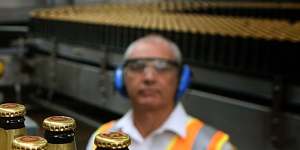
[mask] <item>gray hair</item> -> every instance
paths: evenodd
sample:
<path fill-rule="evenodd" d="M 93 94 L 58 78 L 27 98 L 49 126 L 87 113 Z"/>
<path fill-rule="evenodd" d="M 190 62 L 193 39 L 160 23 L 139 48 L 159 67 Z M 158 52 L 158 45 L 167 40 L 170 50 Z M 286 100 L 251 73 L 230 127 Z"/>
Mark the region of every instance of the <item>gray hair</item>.
<path fill-rule="evenodd" d="M 138 39 L 130 44 L 126 50 L 124 56 L 123 61 L 126 62 L 124 61 L 128 60 L 129 56 L 137 45 L 143 42 L 153 41 L 158 42 L 162 42 L 167 44 L 168 46 L 169 44 L 170 49 L 173 53 L 175 56 L 175 61 L 179 64 L 183 63 L 182 62 L 182 56 L 178 46 L 173 42 L 160 35 L 155 34 L 151 34 L 149 35 L 148 35 Z"/>

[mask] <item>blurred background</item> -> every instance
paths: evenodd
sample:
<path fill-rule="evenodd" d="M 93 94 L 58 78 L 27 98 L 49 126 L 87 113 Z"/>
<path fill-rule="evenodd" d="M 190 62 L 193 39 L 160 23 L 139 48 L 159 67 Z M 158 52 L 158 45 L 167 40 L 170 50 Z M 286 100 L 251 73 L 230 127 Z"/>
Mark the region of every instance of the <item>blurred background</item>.
<path fill-rule="evenodd" d="M 208 0 L 204 1 L 196 0 L 67 0 L 0 0 L 0 103 L 15 102 L 25 104 L 30 123 L 35 129 L 31 134 L 42 135 L 41 123 L 44 118 L 53 115 L 65 115 L 75 118 L 77 122 L 76 138 L 78 149 L 83 150 L 90 135 L 99 125 L 109 120 L 116 119 L 126 112 L 130 107 L 129 101 L 119 96 L 112 86 L 113 80 L 113 71 L 122 59 L 122 55 L 129 43 L 141 36 L 151 33 L 159 33 L 169 38 L 178 44 L 183 54 L 184 62 L 190 64 L 193 71 L 192 85 L 182 100 L 188 112 L 208 123 L 230 134 L 233 143 L 241 150 L 295 150 L 300 149 L 300 137 L 299 133 L 300 125 L 300 74 L 297 68 L 299 64 L 300 36 L 300 2 L 296 0 L 234 0 L 228 1 Z"/>

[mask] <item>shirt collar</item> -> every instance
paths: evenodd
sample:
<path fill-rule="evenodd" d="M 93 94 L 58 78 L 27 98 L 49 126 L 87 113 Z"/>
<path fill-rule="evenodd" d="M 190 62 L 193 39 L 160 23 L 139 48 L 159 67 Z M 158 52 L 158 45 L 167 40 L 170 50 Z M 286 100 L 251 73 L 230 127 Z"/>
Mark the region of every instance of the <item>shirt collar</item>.
<path fill-rule="evenodd" d="M 113 130 L 121 130 L 121 131 L 126 133 L 134 140 L 140 143 L 140 142 L 144 142 L 142 141 L 144 140 L 142 136 L 134 125 L 133 120 L 132 110 L 129 110 L 121 119 L 117 121 L 115 125 L 113 126 Z"/>
<path fill-rule="evenodd" d="M 173 132 L 181 137 L 185 137 L 186 135 L 186 124 L 188 120 L 188 115 L 185 110 L 182 104 L 179 102 L 174 109 L 170 116 L 161 127 L 154 131 L 152 134 L 158 134 L 162 133 L 166 131 L 170 131 Z M 138 141 L 142 142 L 143 138 L 136 128 L 133 123 L 133 119 L 132 110 L 130 110 L 119 120 L 117 122 L 112 129 L 117 130 L 121 130 L 126 133 L 132 138 Z"/>
<path fill-rule="evenodd" d="M 161 133 L 165 131 L 169 131 L 173 132 L 177 134 L 181 137 L 185 137 L 186 135 L 186 124 L 188 120 L 188 116 L 182 104 L 180 103 L 178 103 L 173 111 L 170 115 L 170 116 L 161 127 L 157 129 L 154 133 Z"/>

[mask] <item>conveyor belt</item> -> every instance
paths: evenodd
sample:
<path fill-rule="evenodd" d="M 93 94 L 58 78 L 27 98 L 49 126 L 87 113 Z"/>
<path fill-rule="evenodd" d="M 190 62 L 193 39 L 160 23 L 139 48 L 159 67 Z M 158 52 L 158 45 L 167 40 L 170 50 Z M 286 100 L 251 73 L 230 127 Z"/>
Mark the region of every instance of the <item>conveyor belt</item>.
<path fill-rule="evenodd" d="M 34 37 L 54 38 L 58 41 L 74 44 L 97 48 L 104 46 L 117 53 L 123 52 L 126 47 L 130 42 L 143 35 L 151 33 L 159 33 L 175 41 L 179 45 L 183 52 L 184 60 L 196 66 L 203 66 L 228 71 L 241 73 L 253 76 L 268 78 L 272 77 L 274 74 L 293 77 L 292 81 L 297 80 L 294 71 L 293 65 L 298 62 L 297 56 L 300 40 L 300 31 L 299 20 L 292 23 L 286 20 L 265 19 L 223 16 L 206 15 L 175 13 L 169 12 L 160 5 L 104 5 L 63 7 L 39 10 L 32 12 L 31 23 L 31 32 Z M 297 4 L 294 9 L 298 9 Z"/>
<path fill-rule="evenodd" d="M 168 2 L 160 3 L 159 7 L 166 11 L 185 13 L 204 14 L 216 15 L 231 16 L 257 17 L 262 18 L 282 19 L 287 20 L 292 22 L 300 19 L 299 12 L 300 14 L 300 3 L 294 2 L 244 2 L 246 1 L 240 2 L 206 2 L 203 1 L 199 2 L 178 2 L 176 3 L 172 2 Z"/>
<path fill-rule="evenodd" d="M 286 144 L 292 149 L 299 149 L 299 137 L 296 133 L 299 122 L 299 89 L 300 79 L 295 66 L 299 63 L 298 54 L 300 39 L 300 23 L 298 19 L 292 21 L 288 18 L 251 16 L 213 13 L 217 11 L 230 10 L 232 6 L 228 7 L 221 3 L 217 6 L 212 3 L 207 7 L 212 7 L 213 12 L 204 13 L 193 12 L 198 6 L 191 3 L 178 4 L 166 3 L 158 3 L 143 5 L 84 5 L 71 7 L 67 6 L 55 8 L 32 11 L 30 33 L 34 41 L 43 41 L 33 43 L 37 45 L 36 49 L 29 47 L 35 55 L 32 59 L 35 71 L 33 81 L 39 91 L 34 93 L 33 97 L 45 97 L 55 104 L 67 104 L 68 108 L 78 111 L 83 109 L 91 118 L 93 112 L 99 112 L 101 118 L 106 117 L 100 112 L 91 110 L 91 106 L 107 110 L 117 113 L 125 113 L 130 106 L 129 101 L 125 101 L 116 93 L 111 85 L 113 78 L 113 71 L 111 67 L 121 62 L 123 52 L 130 42 L 143 35 L 151 33 L 159 33 L 175 41 L 180 46 L 185 61 L 189 63 L 194 73 L 192 85 L 183 102 L 190 114 L 208 121 L 212 125 L 230 133 L 232 140 L 240 149 L 251 150 L 263 150 L 271 146 L 270 139 L 291 139 Z M 287 138 L 283 138 L 273 128 L 286 123 Z M 272 116 L 278 114 L 285 114 L 286 118 Z M 241 8 L 242 11 L 256 8 L 256 5 L 249 8 Z M 274 8 L 265 8 L 257 6 L 262 10 Z M 278 104 L 282 104 L 280 108 L 275 108 Z M 59 111 L 71 112 L 59 108 Z M 82 103 L 89 104 L 84 108 Z M 278 76 L 279 81 L 273 79 Z"/>

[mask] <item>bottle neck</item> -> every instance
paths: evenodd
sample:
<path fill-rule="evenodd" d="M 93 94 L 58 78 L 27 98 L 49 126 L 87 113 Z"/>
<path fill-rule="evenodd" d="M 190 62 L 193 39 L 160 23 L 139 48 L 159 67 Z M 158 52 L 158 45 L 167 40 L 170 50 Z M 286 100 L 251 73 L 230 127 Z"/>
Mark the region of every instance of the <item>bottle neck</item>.
<path fill-rule="evenodd" d="M 20 116 L 16 117 L 0 117 L 0 128 L 3 128 L 5 130 L 17 129 L 24 128 L 25 126 L 24 121 L 25 123 L 25 119 L 24 116 Z"/>
<path fill-rule="evenodd" d="M 130 150 L 128 148 L 116 149 L 102 148 L 98 148 L 100 147 L 96 148 L 96 150 Z"/>
<path fill-rule="evenodd" d="M 50 131 L 46 130 L 44 134 L 45 139 L 49 142 L 47 143 L 56 144 L 65 144 L 70 143 L 74 141 L 74 137 L 75 135 L 74 131 L 70 130 L 71 131 L 66 131 L 58 132 Z"/>

